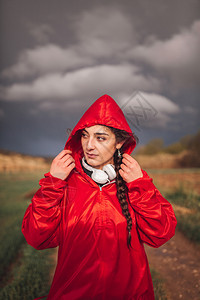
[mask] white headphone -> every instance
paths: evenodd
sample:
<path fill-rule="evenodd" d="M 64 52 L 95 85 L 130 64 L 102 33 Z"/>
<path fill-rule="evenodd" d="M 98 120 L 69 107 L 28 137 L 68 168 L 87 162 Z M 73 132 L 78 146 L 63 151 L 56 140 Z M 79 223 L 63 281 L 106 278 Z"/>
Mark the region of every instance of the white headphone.
<path fill-rule="evenodd" d="M 104 165 L 102 170 L 98 169 L 95 168 L 87 164 L 84 157 L 82 159 L 82 163 L 85 168 L 90 171 L 92 171 L 92 173 L 91 178 L 96 182 L 101 184 L 105 184 L 108 180 L 110 181 L 114 179 L 116 177 L 116 173 L 113 165 L 111 164 Z"/>

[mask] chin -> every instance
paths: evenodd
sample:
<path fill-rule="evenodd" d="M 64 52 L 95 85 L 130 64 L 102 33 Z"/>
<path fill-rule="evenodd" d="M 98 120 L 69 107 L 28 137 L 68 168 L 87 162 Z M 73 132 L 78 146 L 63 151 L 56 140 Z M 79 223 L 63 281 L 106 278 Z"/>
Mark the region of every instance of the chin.
<path fill-rule="evenodd" d="M 85 157 L 88 164 L 95 168 L 97 168 L 102 165 L 102 163 L 98 161 L 94 158 L 88 158 L 86 155 Z"/>
<path fill-rule="evenodd" d="M 88 158 L 86 155 L 86 159 L 89 164 L 93 166 L 94 166 L 94 167 L 99 165 L 99 162 L 95 160 L 97 159 L 92 158 Z"/>

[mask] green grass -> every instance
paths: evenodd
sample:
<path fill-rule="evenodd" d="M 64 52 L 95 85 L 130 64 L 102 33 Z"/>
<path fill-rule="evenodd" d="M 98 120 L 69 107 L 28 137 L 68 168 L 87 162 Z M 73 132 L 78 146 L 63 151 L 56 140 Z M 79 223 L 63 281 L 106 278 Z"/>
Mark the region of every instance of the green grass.
<path fill-rule="evenodd" d="M 177 216 L 178 225 L 177 226 L 178 229 L 183 232 L 186 237 L 192 241 L 196 243 L 200 244 L 200 212 L 198 212 L 198 213 L 190 215 L 181 216 Z"/>
<path fill-rule="evenodd" d="M 167 198 L 175 204 L 180 206 L 188 208 L 193 210 L 200 211 L 200 195 L 199 195 L 194 192 L 190 190 L 186 191 L 184 187 L 181 185 L 174 191 L 165 193 Z"/>
<path fill-rule="evenodd" d="M 176 215 L 177 219 L 177 228 L 190 240 L 199 244 L 200 242 L 200 195 L 197 194 L 192 191 L 185 191 L 185 190 L 181 185 L 179 188 L 172 192 L 165 193 L 166 198 L 171 202 L 179 206 L 189 208 L 191 211 L 191 213 L 186 213 L 180 214 L 180 213 Z"/>
<path fill-rule="evenodd" d="M 0 272 L 0 277 L 1 279 L 6 272 L 7 272 L 7 266 L 11 264 L 15 258 L 16 254 L 19 250 L 21 246 L 25 241 L 23 236 L 20 230 L 21 230 L 21 221 L 20 219 L 15 217 L 14 221 L 8 226 L 1 236 L 0 243 L 1 243 L 0 260 L 1 267 Z"/>
<path fill-rule="evenodd" d="M 1 227 L 0 240 L 1 245 L 0 256 L 0 265 L 1 263 L 0 276 L 1 284 L 0 299 L 16 300 L 20 299 L 33 299 L 43 295 L 47 295 L 50 287 L 49 284 L 49 273 L 52 266 L 52 259 L 49 257 L 53 250 L 53 249 L 44 250 L 40 251 L 36 250 L 27 244 L 21 230 L 22 221 L 26 209 L 31 200 L 25 197 L 28 192 L 36 190 L 39 188 L 38 180 L 42 178 L 44 173 L 38 172 L 33 174 L 27 173 L 5 174 L 0 173 L 0 223 Z"/>
<path fill-rule="evenodd" d="M 48 294 L 49 288 L 49 282 L 48 276 L 52 265 L 50 261 L 49 254 L 48 250 L 38 251 L 25 243 L 20 249 L 21 255 L 12 268 L 10 276 L 12 281 L 8 283 L 0 290 L 0 299 L 15 300 L 21 300 L 34 299 L 35 297 L 44 296 Z"/>
<path fill-rule="evenodd" d="M 167 300 L 167 297 L 166 292 L 164 288 L 164 282 L 162 278 L 161 279 L 159 273 L 155 271 L 155 270 L 151 268 L 151 274 L 154 288 L 155 300 Z"/>

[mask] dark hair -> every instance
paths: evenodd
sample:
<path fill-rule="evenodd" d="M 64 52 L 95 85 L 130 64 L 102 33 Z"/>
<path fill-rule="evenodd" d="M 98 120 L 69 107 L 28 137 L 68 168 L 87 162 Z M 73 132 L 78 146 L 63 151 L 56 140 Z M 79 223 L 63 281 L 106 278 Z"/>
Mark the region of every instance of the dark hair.
<path fill-rule="evenodd" d="M 128 189 L 126 183 L 121 176 L 119 172 L 122 161 L 122 155 L 118 157 L 118 150 L 116 150 L 114 154 L 114 161 L 116 173 L 117 196 L 122 209 L 122 212 L 126 219 L 127 223 L 127 232 L 128 230 L 127 243 L 128 247 L 131 247 L 131 239 L 132 219 L 129 211 L 128 204 Z M 122 141 L 125 141 L 123 145 L 120 150 L 121 154 L 123 154 L 125 149 L 127 148 L 130 143 L 133 143 L 133 138 L 136 144 L 138 142 L 138 138 L 134 135 L 131 136 L 128 132 L 108 126 L 115 135 L 117 144 L 118 143 Z"/>

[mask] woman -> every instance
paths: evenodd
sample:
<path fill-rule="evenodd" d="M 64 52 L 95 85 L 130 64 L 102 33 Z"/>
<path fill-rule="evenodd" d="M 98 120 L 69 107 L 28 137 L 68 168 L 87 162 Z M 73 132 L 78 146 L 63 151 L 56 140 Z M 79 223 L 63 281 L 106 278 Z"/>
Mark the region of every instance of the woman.
<path fill-rule="evenodd" d="M 176 220 L 172 207 L 162 196 L 156 188 L 147 174 L 130 155 L 136 144 L 136 140 L 120 108 L 110 96 L 104 95 L 95 101 L 82 117 L 73 130 L 63 150 L 58 155 L 53 161 L 50 170 L 40 182 L 41 187 L 36 193 L 24 216 L 22 227 L 22 231 L 28 243 L 37 249 L 44 249 L 59 246 L 58 261 L 50 291 L 47 299 L 55 300 L 94 299 L 146 299 L 150 300 L 154 298 L 153 288 L 147 259 L 144 249 L 143 242 L 154 247 L 159 247 L 167 241 L 175 234 Z"/>

